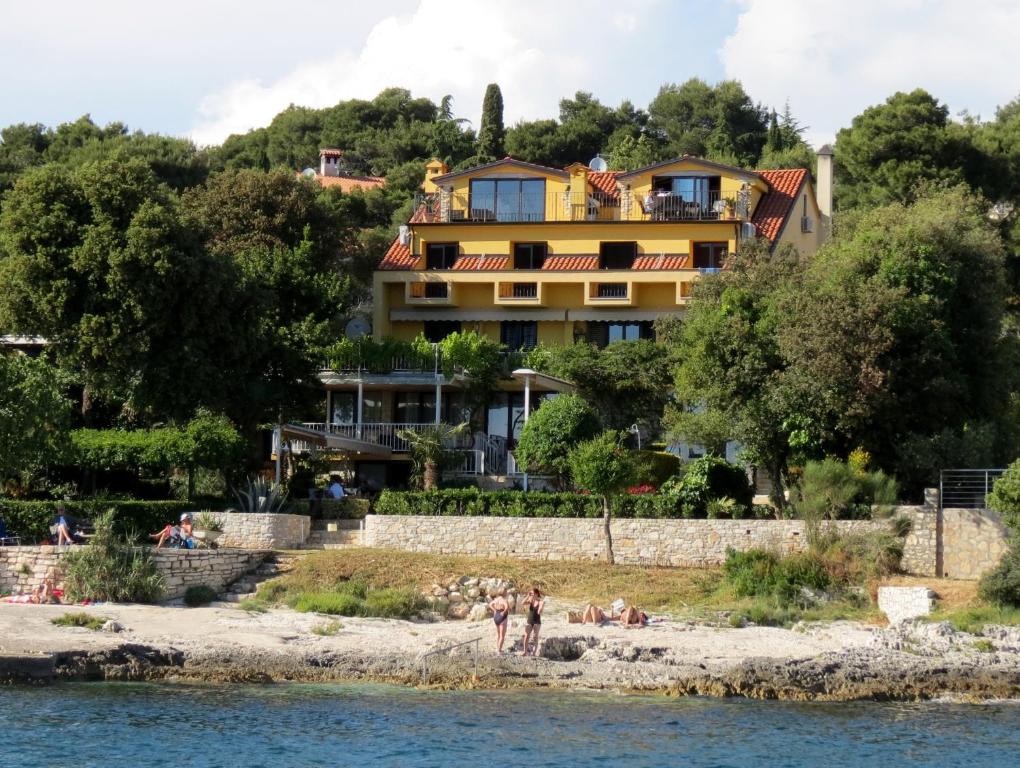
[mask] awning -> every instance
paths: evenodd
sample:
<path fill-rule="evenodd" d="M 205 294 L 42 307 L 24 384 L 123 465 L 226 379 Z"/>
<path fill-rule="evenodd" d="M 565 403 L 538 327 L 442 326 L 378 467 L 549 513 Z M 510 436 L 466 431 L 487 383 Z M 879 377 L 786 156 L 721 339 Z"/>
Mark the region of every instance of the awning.
<path fill-rule="evenodd" d="M 608 308 L 599 310 L 567 310 L 567 320 L 596 322 L 627 321 L 635 322 L 646 321 L 653 321 L 662 316 L 682 314 L 678 311 L 652 311 L 635 309 L 615 308 Z"/>
<path fill-rule="evenodd" d="M 391 456 L 392 450 L 387 446 L 365 441 L 349 438 L 319 430 L 293 424 L 283 424 L 280 429 L 282 439 L 294 439 L 317 444 L 327 448 L 356 453 L 362 453 L 383 456 Z"/>
<path fill-rule="evenodd" d="M 395 309 L 390 311 L 390 321 L 418 321 L 429 320 L 470 322 L 487 321 L 522 320 L 545 321 L 562 321 L 566 320 L 567 311 L 562 309 L 523 309 L 501 310 L 443 309 Z"/>

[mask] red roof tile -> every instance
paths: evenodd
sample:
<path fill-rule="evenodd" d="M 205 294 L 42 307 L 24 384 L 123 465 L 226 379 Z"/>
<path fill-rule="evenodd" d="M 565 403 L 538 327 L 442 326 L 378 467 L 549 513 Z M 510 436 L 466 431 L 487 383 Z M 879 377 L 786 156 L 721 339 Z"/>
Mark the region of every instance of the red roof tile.
<path fill-rule="evenodd" d="M 361 189 L 365 190 L 383 187 L 385 184 L 385 179 L 381 177 L 357 176 L 324 176 L 316 174 L 315 178 L 322 187 L 339 187 L 343 193 L 348 193 L 355 189 Z"/>
<path fill-rule="evenodd" d="M 689 257 L 688 254 L 644 254 L 637 257 L 633 264 L 632 269 L 637 270 L 674 270 L 683 269 L 687 267 Z"/>
<path fill-rule="evenodd" d="M 452 268 L 455 270 L 475 270 L 480 271 L 503 270 L 508 268 L 509 260 L 509 255 L 488 255 L 484 256 L 466 255 L 462 255 L 456 260 Z"/>
<path fill-rule="evenodd" d="M 770 189 L 759 202 L 752 216 L 758 235 L 767 239 L 774 244 L 792 210 L 797 194 L 805 180 L 807 173 L 806 169 L 777 169 L 755 171 L 769 184 Z"/>
<path fill-rule="evenodd" d="M 409 247 L 400 243 L 399 237 L 393 241 L 393 242 L 378 266 L 378 270 L 413 270 L 418 261 L 418 257 L 410 252 Z"/>
<path fill-rule="evenodd" d="M 601 172 L 592 171 L 587 174 L 588 181 L 592 186 L 594 191 L 601 193 L 609 198 L 618 200 L 619 196 L 619 191 L 616 184 L 616 178 L 620 173 L 615 171 Z"/>
<path fill-rule="evenodd" d="M 546 257 L 542 269 L 545 270 L 565 270 L 574 271 L 593 270 L 598 269 L 599 263 L 599 255 L 552 255 Z"/>

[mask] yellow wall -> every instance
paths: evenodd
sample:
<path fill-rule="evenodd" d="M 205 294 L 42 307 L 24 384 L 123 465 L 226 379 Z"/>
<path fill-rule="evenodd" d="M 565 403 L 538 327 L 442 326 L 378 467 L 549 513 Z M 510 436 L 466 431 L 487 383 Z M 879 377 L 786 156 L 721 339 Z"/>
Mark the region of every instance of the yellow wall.
<path fill-rule="evenodd" d="M 804 187 L 794 204 L 794 207 L 777 241 L 777 248 L 785 244 L 792 244 L 803 254 L 813 254 L 820 246 L 824 239 L 823 224 L 812 186 L 809 181 Z M 801 218 L 805 209 L 806 202 L 807 215 L 813 220 L 813 231 L 809 233 L 801 232 Z"/>

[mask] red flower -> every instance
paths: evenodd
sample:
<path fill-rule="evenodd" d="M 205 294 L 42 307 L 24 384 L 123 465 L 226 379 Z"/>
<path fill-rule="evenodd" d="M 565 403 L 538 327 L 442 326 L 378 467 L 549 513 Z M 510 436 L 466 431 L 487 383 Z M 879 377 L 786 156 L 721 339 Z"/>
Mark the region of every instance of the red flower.
<path fill-rule="evenodd" d="M 645 483 L 637 486 L 632 486 L 627 489 L 627 493 L 631 495 L 651 494 L 656 492 L 657 488 L 653 485 Z"/>

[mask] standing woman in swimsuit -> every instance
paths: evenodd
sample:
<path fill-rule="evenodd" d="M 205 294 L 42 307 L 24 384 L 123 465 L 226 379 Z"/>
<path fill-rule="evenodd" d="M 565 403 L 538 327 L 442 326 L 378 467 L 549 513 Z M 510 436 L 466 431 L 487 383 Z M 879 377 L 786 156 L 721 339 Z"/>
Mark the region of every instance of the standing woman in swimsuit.
<path fill-rule="evenodd" d="M 533 638 L 534 643 L 532 655 L 537 655 L 541 622 L 541 616 L 544 606 L 544 600 L 538 587 L 533 587 L 529 592 L 524 604 L 527 608 L 527 617 L 524 636 L 524 656 L 528 655 L 529 638 Z"/>
<path fill-rule="evenodd" d="M 496 641 L 497 653 L 502 653 L 504 643 L 509 622 L 509 605 L 506 599 L 503 595 L 497 595 L 489 604 L 489 608 L 493 613 L 493 619 L 496 631 Z"/>

